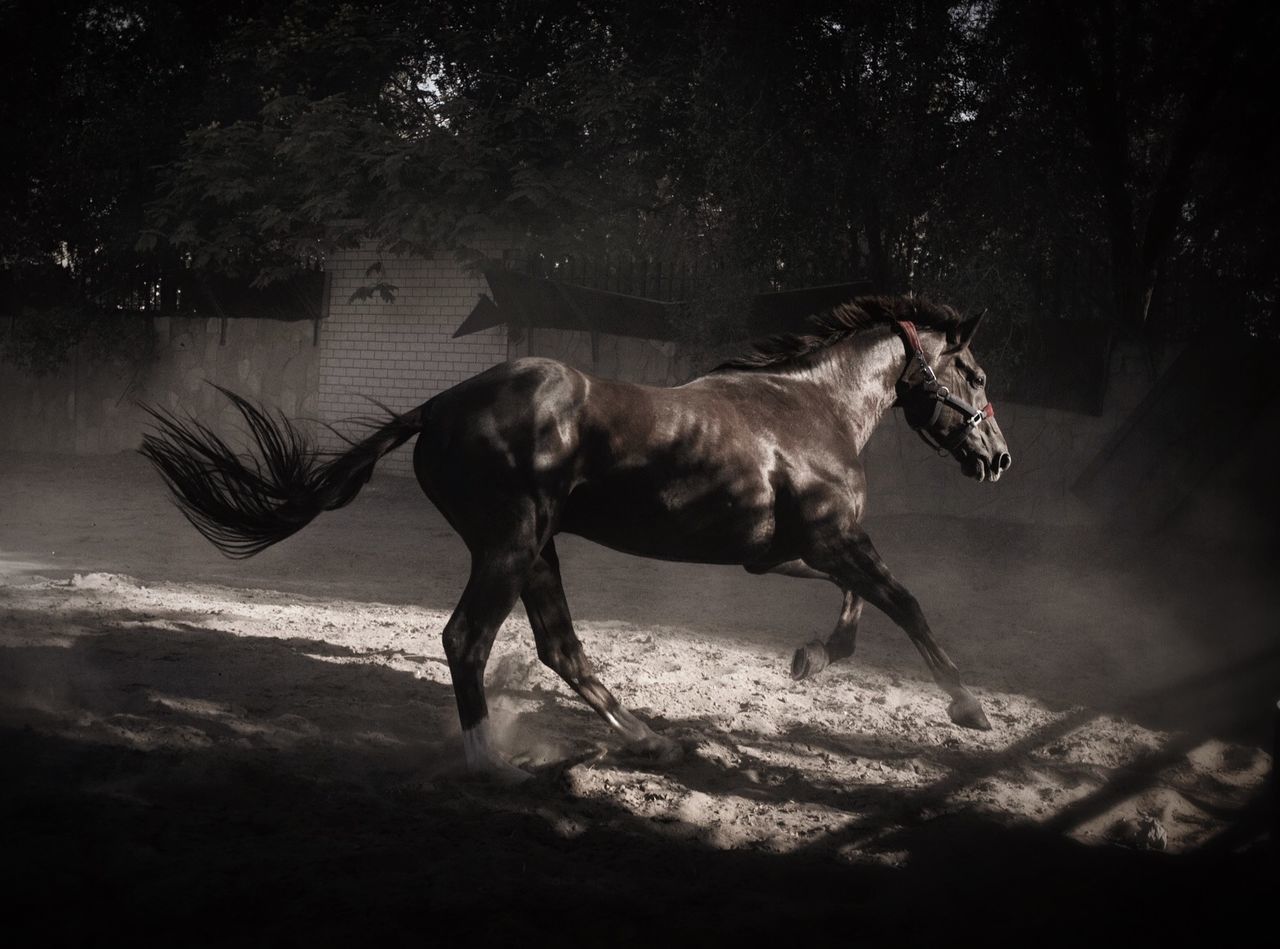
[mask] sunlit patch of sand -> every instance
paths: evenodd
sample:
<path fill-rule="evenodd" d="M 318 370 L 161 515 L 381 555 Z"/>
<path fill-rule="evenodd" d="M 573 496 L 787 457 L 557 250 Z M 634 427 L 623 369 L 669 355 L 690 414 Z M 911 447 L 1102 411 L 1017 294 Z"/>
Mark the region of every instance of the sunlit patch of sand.
<path fill-rule="evenodd" d="M 507 620 L 491 658 L 489 672 L 495 738 L 511 758 L 534 770 L 581 759 L 563 770 L 564 805 L 546 818 L 565 837 L 581 834 L 589 818 L 573 806 L 602 802 L 651 824 L 658 834 L 695 839 L 714 847 L 787 851 L 826 847 L 848 859 L 898 865 L 910 858 L 888 843 L 895 829 L 943 815 L 974 812 L 1003 821 L 1037 823 L 1090 842 L 1135 844 L 1132 829 L 1158 821 L 1162 847 L 1175 851 L 1196 847 L 1223 829 L 1225 814 L 1259 791 L 1272 764 L 1264 751 L 1220 742 L 1194 742 L 1081 708 L 1055 711 L 1025 695 L 977 690 L 995 726 L 989 733 L 968 732 L 950 725 L 942 695 L 927 681 L 848 663 L 799 684 L 788 677 L 788 659 L 757 644 L 701 637 L 693 630 L 602 622 L 580 623 L 580 635 L 602 678 L 622 700 L 686 746 L 686 761 L 661 771 L 624 759 L 607 729 L 538 661 L 523 614 Z M 411 606 L 308 599 L 261 591 L 165 583 L 144 585 L 124 576 L 97 573 L 60 581 L 33 579 L 6 587 L 4 607 L 10 619 L 0 645 L 15 652 L 96 642 L 92 670 L 107 684 L 61 696 L 35 664 L 27 682 L 7 678 L 0 719 L 77 737 L 146 749 L 326 747 L 335 754 L 383 751 L 408 755 L 455 732 L 450 708 L 417 709 L 403 695 L 385 696 L 388 672 L 447 687 L 450 679 L 439 640 L 448 613 Z M 334 671 L 324 682 L 254 677 L 227 657 L 226 673 L 245 679 L 235 702 L 202 697 L 195 677 L 220 668 L 217 653 L 192 663 L 193 650 L 216 635 L 260 642 Z M 1128 769 L 1163 755 L 1169 759 L 1130 792 L 1091 807 Z M 111 666 L 131 662 L 144 670 L 165 668 L 141 682 L 113 683 Z M 145 634 L 150 652 L 141 657 L 110 636 L 130 632 Z M 356 717 L 339 742 L 326 723 L 338 715 Z"/>

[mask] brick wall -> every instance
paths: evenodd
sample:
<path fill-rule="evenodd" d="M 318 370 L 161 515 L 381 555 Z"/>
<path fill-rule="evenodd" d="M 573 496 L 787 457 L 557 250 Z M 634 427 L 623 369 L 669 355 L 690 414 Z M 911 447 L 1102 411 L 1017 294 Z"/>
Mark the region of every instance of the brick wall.
<path fill-rule="evenodd" d="M 489 291 L 482 276 L 470 274 L 447 253 L 428 259 L 380 255 L 373 244 L 333 255 L 325 263 L 330 276 L 328 314 L 321 327 L 318 397 L 320 419 L 333 424 L 357 416 L 378 413 L 368 396 L 398 410 L 410 409 L 435 394 L 508 358 L 506 329 L 498 327 L 453 340 L 452 333 L 471 311 L 481 293 Z M 378 466 L 381 473 L 411 474 L 411 444 L 392 453 Z M 378 281 L 396 286 L 393 302 L 384 302 L 378 295 L 353 303 L 352 293 Z M 371 265 L 380 261 L 383 273 L 365 276 Z M 495 257 L 501 255 L 501 246 L 481 248 Z"/>

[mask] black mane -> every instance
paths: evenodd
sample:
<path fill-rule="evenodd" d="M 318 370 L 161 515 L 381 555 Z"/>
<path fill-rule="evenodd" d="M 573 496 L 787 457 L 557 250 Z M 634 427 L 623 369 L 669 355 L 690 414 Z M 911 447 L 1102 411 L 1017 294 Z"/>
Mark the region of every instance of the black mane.
<path fill-rule="evenodd" d="M 959 325 L 963 317 L 952 307 L 933 303 L 923 298 L 871 296 L 859 298 L 805 318 L 804 332 L 778 334 L 754 342 L 750 351 L 720 364 L 712 372 L 735 370 L 758 370 L 778 368 L 832 345 L 868 327 L 889 324 L 899 320 L 912 322 L 921 328 L 951 329 Z"/>

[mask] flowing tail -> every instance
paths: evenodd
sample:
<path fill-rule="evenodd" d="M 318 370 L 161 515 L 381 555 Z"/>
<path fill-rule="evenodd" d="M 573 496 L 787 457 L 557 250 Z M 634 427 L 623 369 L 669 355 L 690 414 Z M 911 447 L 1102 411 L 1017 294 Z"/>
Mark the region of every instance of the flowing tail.
<path fill-rule="evenodd" d="M 155 421 L 155 431 L 144 436 L 140 453 L 150 460 L 164 478 L 185 518 L 229 558 L 248 558 L 299 531 L 323 511 L 340 508 L 351 502 L 369 479 L 377 460 L 422 430 L 425 405 L 399 416 L 387 410 L 389 419 L 370 421 L 373 432 L 343 453 L 324 452 L 314 446 L 307 436 L 280 414 L 277 418 L 221 386 L 215 386 L 230 400 L 243 417 L 256 444 L 255 456 L 239 456 L 211 429 L 192 418 L 181 419 L 169 412 L 143 405 Z"/>

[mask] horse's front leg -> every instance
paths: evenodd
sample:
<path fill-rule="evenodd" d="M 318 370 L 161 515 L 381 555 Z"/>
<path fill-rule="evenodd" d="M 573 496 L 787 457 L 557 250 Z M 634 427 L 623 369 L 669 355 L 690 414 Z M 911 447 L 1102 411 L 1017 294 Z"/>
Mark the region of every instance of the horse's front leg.
<path fill-rule="evenodd" d="M 657 733 L 622 705 L 596 675 L 574 631 L 561 579 L 558 557 L 552 541 L 547 541 L 521 593 L 535 638 L 539 658 L 554 671 L 598 714 L 624 739 L 626 751 L 667 765 L 681 759 L 683 751 L 678 743 Z"/>
<path fill-rule="evenodd" d="M 852 656 L 855 651 L 858 626 L 865 600 L 852 591 L 842 588 L 843 600 L 841 612 L 834 629 L 825 641 L 816 638 L 795 650 L 792 662 L 791 673 L 793 679 L 800 680 L 817 674 L 830 664 Z M 799 559 L 763 567 L 749 565 L 745 568 L 753 574 L 774 573 L 797 578 L 825 580 L 841 586 L 831 575 L 813 569 Z"/>
<path fill-rule="evenodd" d="M 829 575 L 840 584 L 882 611 L 906 632 L 921 654 L 935 680 L 952 698 L 948 711 L 953 722 L 964 727 L 986 730 L 991 726 L 979 702 L 962 683 L 959 670 L 935 640 L 917 600 L 889 571 L 866 533 L 855 525 L 841 532 L 839 536 L 818 542 L 805 560 L 812 568 Z"/>

